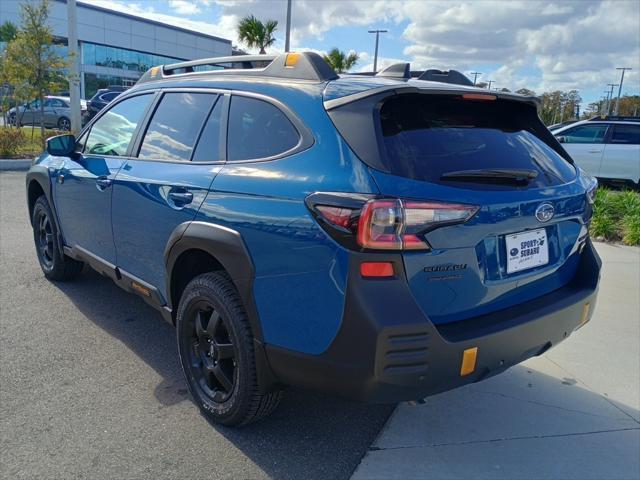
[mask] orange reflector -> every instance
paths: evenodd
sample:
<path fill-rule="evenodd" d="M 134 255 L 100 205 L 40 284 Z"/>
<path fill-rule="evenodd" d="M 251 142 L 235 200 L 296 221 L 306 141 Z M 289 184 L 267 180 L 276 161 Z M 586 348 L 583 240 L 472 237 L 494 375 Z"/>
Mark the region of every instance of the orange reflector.
<path fill-rule="evenodd" d="M 390 262 L 363 262 L 360 266 L 360 270 L 362 277 L 390 277 L 394 276 L 393 264 Z"/>
<path fill-rule="evenodd" d="M 464 350 L 460 372 L 460 376 L 465 376 L 471 373 L 475 370 L 476 364 L 477 354 L 478 348 L 474 347 Z"/>
<path fill-rule="evenodd" d="M 157 76 L 157 75 L 159 71 L 159 67 L 158 66 L 151 68 L 151 76 L 153 77 Z"/>
<path fill-rule="evenodd" d="M 590 308 L 590 303 L 588 302 L 584 304 L 580 323 L 579 327 L 583 325 L 588 321 Z"/>
<path fill-rule="evenodd" d="M 462 95 L 462 98 L 466 100 L 485 101 L 493 101 L 497 99 L 498 98 L 494 95 L 480 94 L 472 93 L 467 93 Z"/>
<path fill-rule="evenodd" d="M 297 63 L 299 59 L 300 55 L 299 53 L 288 53 L 286 56 L 285 63 L 285 67 L 294 67 Z"/>

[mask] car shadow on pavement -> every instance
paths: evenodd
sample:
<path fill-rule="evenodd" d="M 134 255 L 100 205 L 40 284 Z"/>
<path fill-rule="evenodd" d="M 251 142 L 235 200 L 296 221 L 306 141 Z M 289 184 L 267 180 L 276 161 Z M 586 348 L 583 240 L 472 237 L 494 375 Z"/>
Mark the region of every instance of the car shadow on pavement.
<path fill-rule="evenodd" d="M 230 441 L 272 478 L 349 478 L 393 410 L 394 405 L 367 405 L 291 388 L 286 391 L 281 405 L 270 417 L 251 425 L 237 429 L 227 428 L 211 424 L 214 429 Z M 123 343 L 161 376 L 162 380 L 155 389 L 154 396 L 162 406 L 171 406 L 184 401 L 191 401 L 179 362 L 174 327 L 164 321 L 159 313 L 141 299 L 122 290 L 110 280 L 85 267 L 80 282 L 56 283 L 57 287 L 68 297 L 86 318 Z M 213 437 L 202 441 L 216 441 Z"/>

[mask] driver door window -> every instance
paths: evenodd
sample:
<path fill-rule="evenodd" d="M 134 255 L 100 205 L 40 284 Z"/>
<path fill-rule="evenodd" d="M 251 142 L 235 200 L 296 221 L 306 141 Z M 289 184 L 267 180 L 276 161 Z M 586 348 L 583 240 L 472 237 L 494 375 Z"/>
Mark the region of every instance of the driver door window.
<path fill-rule="evenodd" d="M 129 98 L 118 103 L 97 120 L 92 127 L 84 147 L 84 155 L 126 156 L 130 144 L 137 127 L 144 115 L 153 97 L 150 93 Z"/>

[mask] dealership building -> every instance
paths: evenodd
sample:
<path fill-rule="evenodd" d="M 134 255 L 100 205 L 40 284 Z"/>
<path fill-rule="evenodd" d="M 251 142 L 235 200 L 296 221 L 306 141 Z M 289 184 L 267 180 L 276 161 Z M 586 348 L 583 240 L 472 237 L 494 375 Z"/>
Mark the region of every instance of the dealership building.
<path fill-rule="evenodd" d="M 81 98 L 90 98 L 98 89 L 111 85 L 132 86 L 144 72 L 154 65 L 173 63 L 177 61 L 232 55 L 232 44 L 229 40 L 115 11 L 83 3 L 77 2 L 77 28 L 80 56 Z M 50 1 L 50 24 L 62 55 L 66 55 L 67 50 L 66 45 L 68 32 L 67 7 L 65 0 Z M 9 21 L 20 26 L 20 2 L 13 0 L 0 0 L 0 24 Z"/>

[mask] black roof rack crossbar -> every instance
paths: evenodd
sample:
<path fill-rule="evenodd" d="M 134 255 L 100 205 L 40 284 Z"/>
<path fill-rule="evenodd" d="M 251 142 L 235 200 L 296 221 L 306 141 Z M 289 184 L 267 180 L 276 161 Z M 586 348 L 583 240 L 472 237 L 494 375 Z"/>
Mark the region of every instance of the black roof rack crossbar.
<path fill-rule="evenodd" d="M 299 80 L 308 80 L 322 82 L 337 79 L 338 75 L 324 60 L 321 56 L 313 52 L 305 52 L 301 53 L 287 53 L 279 55 L 243 55 L 209 58 L 153 67 L 146 72 L 137 83 L 142 83 L 164 79 L 175 75 L 190 74 L 213 75 L 226 74 L 283 78 Z M 207 67 L 205 66 L 218 67 L 218 69 L 197 71 L 197 67 Z"/>
<path fill-rule="evenodd" d="M 473 86 L 473 82 L 460 72 L 455 70 L 443 71 L 435 69 L 428 69 L 418 77 L 418 80 L 436 81 L 437 82 L 455 84 L 460 85 Z"/>
<path fill-rule="evenodd" d="M 374 76 L 379 77 L 383 77 L 403 79 L 411 79 L 410 67 L 410 63 L 401 62 L 393 64 L 385 68 L 379 72 Z"/>

